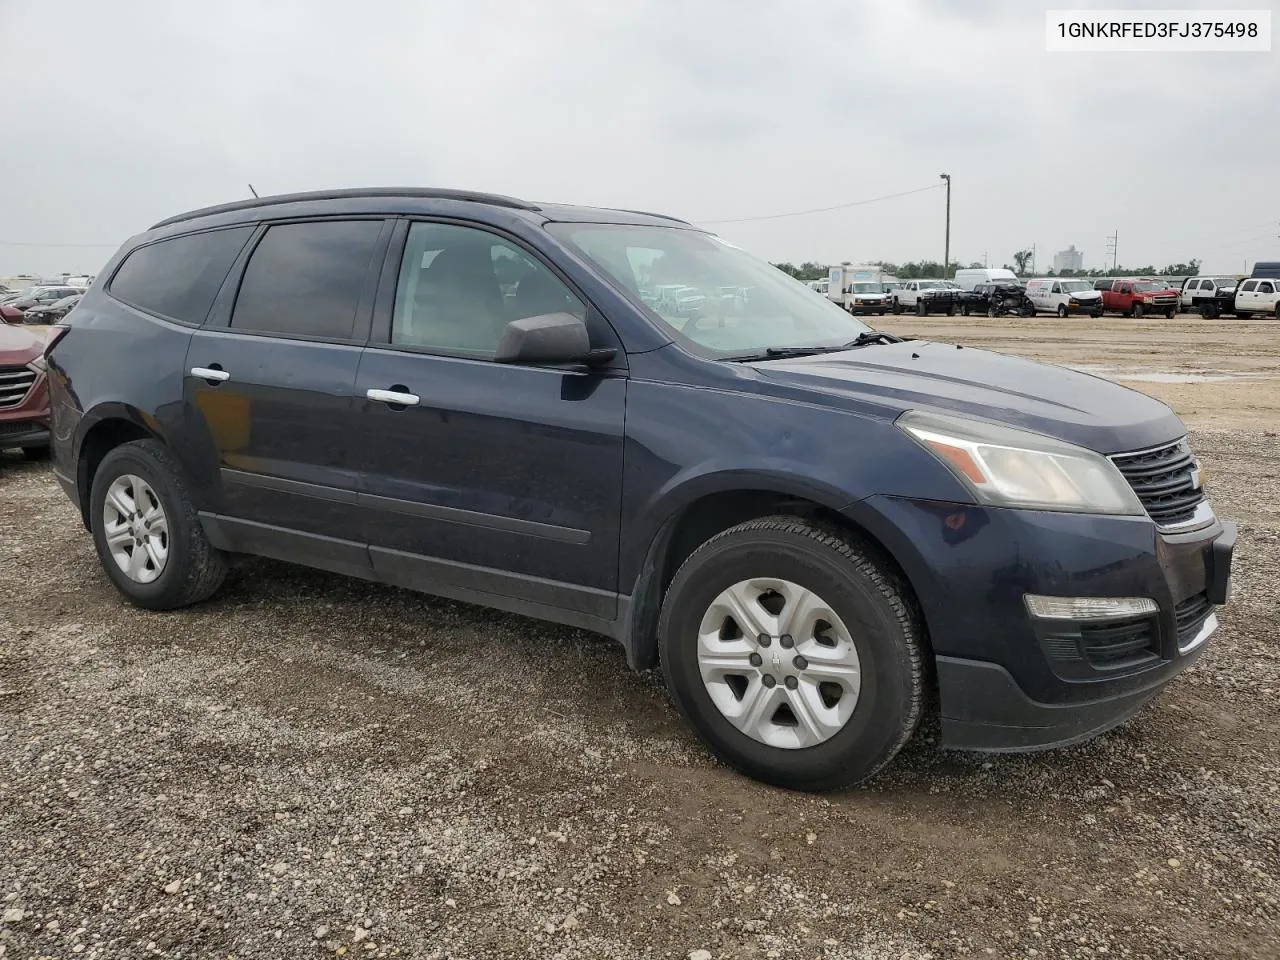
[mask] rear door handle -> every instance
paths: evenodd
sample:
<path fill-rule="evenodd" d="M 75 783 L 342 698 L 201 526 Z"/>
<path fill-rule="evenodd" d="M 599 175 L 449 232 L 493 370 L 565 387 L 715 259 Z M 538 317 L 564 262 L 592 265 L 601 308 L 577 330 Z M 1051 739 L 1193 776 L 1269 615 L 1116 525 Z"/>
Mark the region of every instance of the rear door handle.
<path fill-rule="evenodd" d="M 208 368 L 202 367 L 193 367 L 190 371 L 192 376 L 208 381 L 224 382 L 231 378 L 229 373 L 217 367 Z"/>
<path fill-rule="evenodd" d="M 368 389 L 365 396 L 371 400 L 395 406 L 417 406 L 421 400 L 418 395 L 410 393 L 404 388 L 397 385 L 397 389 L 386 390 L 380 389 Z"/>

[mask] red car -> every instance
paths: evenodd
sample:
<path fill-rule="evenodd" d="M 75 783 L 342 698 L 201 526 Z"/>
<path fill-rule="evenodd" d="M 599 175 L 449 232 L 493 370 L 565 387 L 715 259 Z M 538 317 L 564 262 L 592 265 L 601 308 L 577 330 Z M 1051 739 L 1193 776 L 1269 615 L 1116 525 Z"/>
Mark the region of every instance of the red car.
<path fill-rule="evenodd" d="M 1180 310 L 1181 291 L 1173 289 L 1166 281 L 1141 278 L 1126 278 L 1113 280 L 1109 278 L 1094 285 L 1102 294 L 1104 311 L 1128 314 L 1137 318 L 1149 313 L 1159 313 L 1170 319 Z"/>
<path fill-rule="evenodd" d="M 45 345 L 44 337 L 23 327 L 0 324 L 0 449 L 19 447 L 30 457 L 42 456 L 48 448 L 50 436 L 49 392 L 43 356 Z"/>

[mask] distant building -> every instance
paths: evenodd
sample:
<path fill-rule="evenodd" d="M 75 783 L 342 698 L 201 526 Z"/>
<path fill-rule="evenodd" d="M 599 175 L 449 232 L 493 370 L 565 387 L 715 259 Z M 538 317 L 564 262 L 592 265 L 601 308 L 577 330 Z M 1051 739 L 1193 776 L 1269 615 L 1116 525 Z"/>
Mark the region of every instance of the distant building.
<path fill-rule="evenodd" d="M 1073 271 L 1077 272 L 1083 270 L 1083 253 L 1071 245 L 1065 250 L 1059 252 L 1054 255 L 1053 264 L 1054 272 L 1060 274 L 1064 271 Z"/>

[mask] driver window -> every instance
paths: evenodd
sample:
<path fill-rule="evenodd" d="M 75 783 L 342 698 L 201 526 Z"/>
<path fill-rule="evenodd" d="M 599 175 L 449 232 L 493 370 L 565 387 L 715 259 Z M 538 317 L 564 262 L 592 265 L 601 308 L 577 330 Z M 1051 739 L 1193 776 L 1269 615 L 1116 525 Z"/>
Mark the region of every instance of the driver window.
<path fill-rule="evenodd" d="M 515 244 L 487 231 L 450 224 L 414 223 L 409 228 L 396 294 L 391 337 L 392 344 L 484 358 L 493 355 L 509 321 L 564 311 L 585 320 L 586 307 L 546 266 Z"/>

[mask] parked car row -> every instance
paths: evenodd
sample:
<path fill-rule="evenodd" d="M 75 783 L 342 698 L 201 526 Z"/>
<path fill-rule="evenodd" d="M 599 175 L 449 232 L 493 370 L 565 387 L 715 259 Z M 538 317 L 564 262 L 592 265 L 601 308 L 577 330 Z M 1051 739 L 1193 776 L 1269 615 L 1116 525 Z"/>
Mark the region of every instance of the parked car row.
<path fill-rule="evenodd" d="M 1180 302 L 1182 309 L 1199 313 L 1210 320 L 1229 313 L 1239 318 L 1270 315 L 1280 320 L 1280 277 L 1270 277 L 1255 268 L 1254 275 L 1244 280 L 1229 276 L 1197 277 L 1186 279 L 1181 291 Z M 1263 268 L 1269 265 L 1259 264 Z"/>
<path fill-rule="evenodd" d="M 35 323 L 46 324 L 55 322 L 65 316 L 77 303 L 86 290 L 80 287 L 47 285 L 33 287 L 20 291 L 12 291 L 0 297 L 0 320 L 7 323 Z"/>

